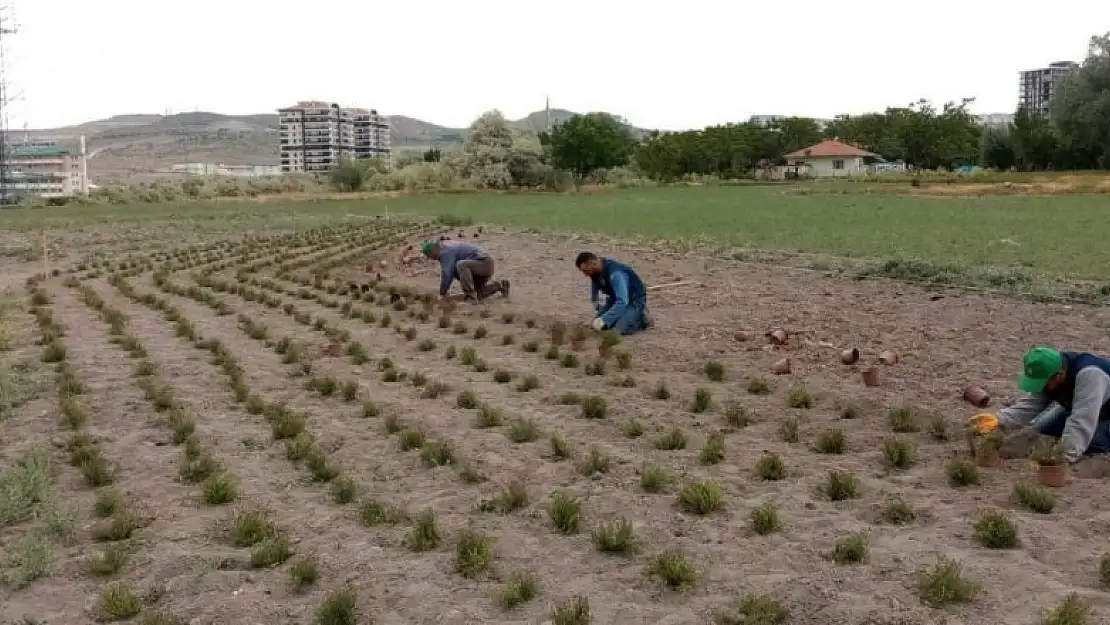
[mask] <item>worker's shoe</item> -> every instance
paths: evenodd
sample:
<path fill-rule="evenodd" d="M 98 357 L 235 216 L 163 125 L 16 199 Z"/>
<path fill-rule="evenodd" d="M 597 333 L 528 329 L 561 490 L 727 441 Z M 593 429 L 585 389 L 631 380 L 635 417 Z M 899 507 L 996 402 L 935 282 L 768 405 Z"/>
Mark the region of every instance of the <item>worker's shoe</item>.
<path fill-rule="evenodd" d="M 654 319 L 649 311 L 645 310 L 642 316 L 642 325 L 644 329 L 651 328 L 654 324 Z"/>
<path fill-rule="evenodd" d="M 506 298 L 508 298 L 510 294 L 510 282 L 506 279 L 501 279 L 499 283 L 502 295 Z"/>

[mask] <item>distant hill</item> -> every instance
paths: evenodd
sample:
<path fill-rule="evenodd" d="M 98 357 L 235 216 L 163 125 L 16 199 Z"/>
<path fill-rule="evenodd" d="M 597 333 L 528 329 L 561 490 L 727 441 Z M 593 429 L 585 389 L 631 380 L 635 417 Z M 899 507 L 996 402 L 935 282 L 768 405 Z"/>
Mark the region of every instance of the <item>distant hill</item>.
<path fill-rule="evenodd" d="M 90 175 L 97 182 L 145 176 L 161 171 L 167 171 L 172 164 L 184 162 L 208 162 L 232 165 L 278 163 L 278 114 L 232 115 L 204 112 L 168 115 L 121 115 L 68 127 L 29 131 L 33 139 L 53 139 L 64 145 L 76 147 L 81 135 L 86 136 Z M 431 146 L 446 148 L 462 144 L 467 129 L 446 127 L 402 115 L 390 116 L 393 150 L 426 149 Z M 546 127 L 546 111 L 538 111 L 511 123 L 523 129 L 539 131 Z M 562 122 L 576 114 L 570 111 L 554 108 L 551 112 L 553 123 Z"/>

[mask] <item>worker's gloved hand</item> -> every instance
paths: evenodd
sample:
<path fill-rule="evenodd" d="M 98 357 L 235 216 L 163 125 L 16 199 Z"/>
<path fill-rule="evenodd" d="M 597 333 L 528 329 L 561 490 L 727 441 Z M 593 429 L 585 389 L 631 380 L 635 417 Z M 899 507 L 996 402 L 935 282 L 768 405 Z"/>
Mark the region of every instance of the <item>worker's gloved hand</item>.
<path fill-rule="evenodd" d="M 601 317 L 597 317 L 591 322 L 590 327 L 595 331 L 599 332 L 605 329 L 605 324 Z"/>
<path fill-rule="evenodd" d="M 973 430 L 980 434 L 988 434 L 999 429 L 999 419 L 997 414 L 991 413 L 979 413 L 969 418 L 967 424 L 969 429 Z"/>

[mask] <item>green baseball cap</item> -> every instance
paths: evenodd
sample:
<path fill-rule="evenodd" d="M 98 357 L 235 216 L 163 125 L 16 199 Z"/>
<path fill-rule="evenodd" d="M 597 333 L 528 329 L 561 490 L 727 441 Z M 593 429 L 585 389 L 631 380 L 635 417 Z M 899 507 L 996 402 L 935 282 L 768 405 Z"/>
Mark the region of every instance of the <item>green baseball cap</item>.
<path fill-rule="evenodd" d="M 421 251 L 424 256 L 429 256 L 431 251 L 435 246 L 435 241 L 428 240 L 422 244 Z"/>
<path fill-rule="evenodd" d="M 1038 346 L 1027 351 L 1023 358 L 1023 372 L 1019 377 L 1018 387 L 1021 391 L 1029 393 L 1041 393 L 1050 379 L 1060 371 L 1063 365 L 1063 358 L 1059 351 L 1050 347 Z"/>

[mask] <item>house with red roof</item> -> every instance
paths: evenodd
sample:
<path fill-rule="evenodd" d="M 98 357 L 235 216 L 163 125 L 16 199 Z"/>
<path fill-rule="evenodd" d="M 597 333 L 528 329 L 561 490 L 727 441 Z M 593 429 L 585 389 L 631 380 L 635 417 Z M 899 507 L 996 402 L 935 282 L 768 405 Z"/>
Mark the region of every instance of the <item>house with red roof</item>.
<path fill-rule="evenodd" d="M 820 178 L 857 176 L 866 173 L 868 163 L 877 160 L 883 160 L 880 156 L 835 138 L 826 140 L 814 145 L 785 155 L 787 165 L 796 167 L 800 175 Z"/>

